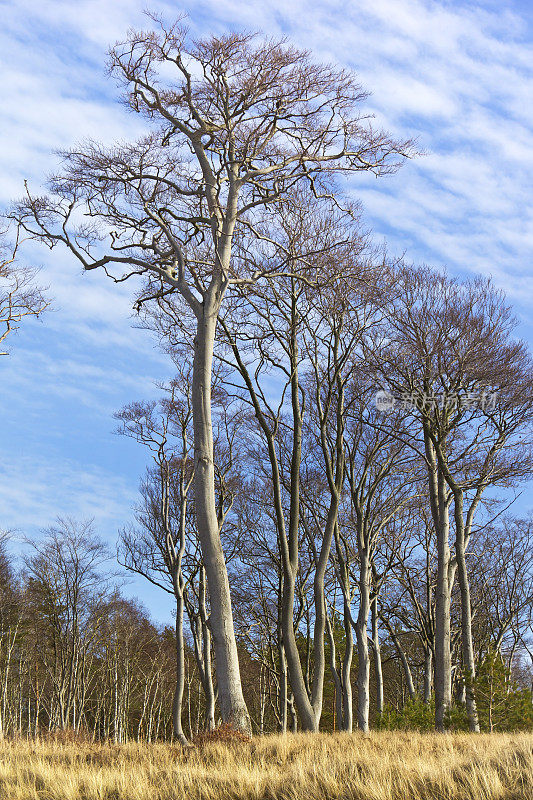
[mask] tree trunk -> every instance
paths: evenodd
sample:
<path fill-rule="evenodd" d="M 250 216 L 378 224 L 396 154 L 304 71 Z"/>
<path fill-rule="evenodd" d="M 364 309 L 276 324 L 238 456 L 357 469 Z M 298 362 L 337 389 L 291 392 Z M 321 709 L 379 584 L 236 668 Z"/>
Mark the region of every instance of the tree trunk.
<path fill-rule="evenodd" d="M 436 596 L 435 664 L 435 723 L 437 731 L 444 731 L 446 714 L 451 706 L 452 695 L 451 640 L 450 622 L 451 590 L 449 578 L 450 556 L 448 537 L 448 528 L 445 524 L 438 533 L 438 562 Z"/>
<path fill-rule="evenodd" d="M 283 638 L 292 691 L 293 691 L 294 703 L 297 709 L 303 731 L 318 732 L 318 723 L 306 688 L 294 631 L 293 617 L 294 601 L 294 578 L 292 574 L 286 574 L 284 578 L 282 614 L 283 632 Z"/>
<path fill-rule="evenodd" d="M 288 692 L 287 667 L 284 647 L 280 634 L 280 639 L 278 643 L 278 649 L 280 665 L 280 683 L 279 687 L 280 719 L 280 732 L 284 735 L 287 731 L 288 705 Z"/>
<path fill-rule="evenodd" d="M 454 572 L 451 568 L 450 559 L 449 534 L 449 500 L 443 475 L 437 465 L 435 452 L 428 429 L 424 426 L 424 438 L 428 470 L 430 504 L 437 541 L 437 569 L 435 623 L 435 726 L 438 731 L 444 731 L 447 712 L 451 706 L 452 692 L 451 635 L 450 624 L 451 594 Z"/>
<path fill-rule="evenodd" d="M 333 730 L 336 731 L 336 720 L 340 730 L 344 730 L 343 700 L 341 679 L 336 664 L 336 648 L 333 628 L 328 616 L 326 618 L 326 627 L 329 645 L 329 655 L 330 669 L 334 684 L 334 691 Z"/>
<path fill-rule="evenodd" d="M 361 731 L 368 732 L 369 728 L 369 706 L 370 662 L 368 646 L 368 637 L 367 628 L 370 609 L 370 565 L 366 551 L 360 549 L 359 555 L 360 561 L 360 575 L 359 579 L 360 601 L 358 616 L 356 623 L 356 631 L 358 655 L 358 675 L 357 679 L 358 693 L 358 726 Z"/>
<path fill-rule="evenodd" d="M 351 670 L 354 648 L 352 622 L 350 586 L 349 576 L 345 558 L 342 548 L 338 524 L 336 524 L 334 532 L 338 567 L 338 579 L 343 596 L 343 621 L 345 636 L 345 648 L 340 679 L 342 704 L 342 730 L 352 733 L 353 728 L 353 709 L 351 675 Z"/>
<path fill-rule="evenodd" d="M 208 627 L 204 625 L 204 675 L 205 679 L 204 684 L 204 690 L 206 706 L 205 711 L 205 726 L 206 730 L 211 731 L 215 729 L 215 705 L 216 701 L 215 692 L 213 684 L 213 680 L 211 658 L 211 639 Z"/>
<path fill-rule="evenodd" d="M 249 714 L 243 697 L 234 627 L 229 583 L 216 512 L 211 405 L 212 360 L 216 323 L 216 313 L 208 310 L 206 301 L 199 312 L 195 342 L 194 354 L 192 396 L 193 412 L 195 471 L 195 505 L 199 538 L 207 577 L 211 611 L 210 625 L 215 651 L 219 703 L 222 719 L 244 733 L 251 735 L 251 723 Z"/>
<path fill-rule="evenodd" d="M 173 700 L 172 711 L 173 730 L 175 738 L 179 740 L 183 745 L 187 745 L 188 743 L 182 728 L 182 706 L 184 690 L 185 674 L 185 658 L 183 628 L 183 620 L 184 606 L 183 597 L 181 596 L 176 598 L 176 620 L 175 624 L 176 638 L 176 682 Z"/>
<path fill-rule="evenodd" d="M 288 705 L 291 716 L 291 733 L 297 733 L 298 729 L 298 718 L 294 700 L 294 695 L 293 697 L 292 693 L 288 700 Z"/>
<path fill-rule="evenodd" d="M 465 696 L 468 721 L 470 730 L 479 733 L 480 729 L 474 690 L 475 668 L 475 660 L 472 633 L 472 625 L 470 591 L 465 556 L 465 550 L 464 531 L 456 525 L 456 556 L 458 576 L 461 598 L 461 638 Z M 456 508 L 456 516 L 462 516 L 462 508 Z"/>
<path fill-rule="evenodd" d="M 377 713 L 380 717 L 383 713 L 384 701 L 384 692 L 380 644 L 379 639 L 379 632 L 377 606 L 377 593 L 373 600 L 371 609 L 372 619 L 372 642 L 373 648 L 376 683 L 376 705 Z"/>
<path fill-rule="evenodd" d="M 286 656 L 289 676 L 295 704 L 303 731 L 318 732 L 321 707 L 318 714 L 316 706 L 310 697 L 309 687 L 303 672 L 294 629 L 294 602 L 296 577 L 298 573 L 300 504 L 300 472 L 302 445 L 302 423 L 299 394 L 298 371 L 298 345 L 296 335 L 297 321 L 295 296 L 293 291 L 291 306 L 292 311 L 290 335 L 291 349 L 291 398 L 293 425 L 290 471 L 290 504 L 288 538 L 286 537 L 281 496 L 281 483 L 272 435 L 268 434 L 269 455 L 273 471 L 276 517 L 277 517 L 283 569 L 282 624 L 282 633 Z M 315 571 L 314 591 L 315 605 L 317 601 L 317 567 Z M 324 624 L 324 607 L 319 609 L 314 607 Z M 322 632 L 322 655 L 324 642 Z M 309 638 L 308 634 L 307 641 L 309 647 Z"/>
<path fill-rule="evenodd" d="M 351 669 L 353 654 L 353 635 L 351 623 L 351 616 L 350 611 L 349 600 L 345 595 L 344 600 L 344 625 L 346 641 L 342 670 L 342 699 L 343 721 L 343 730 L 351 733 L 353 729 L 353 705 L 352 698 Z"/>
<path fill-rule="evenodd" d="M 335 491 L 332 495 L 319 556 L 316 566 L 314 580 L 314 602 L 315 620 L 313 636 L 313 652 L 314 662 L 311 703 L 316 721 L 316 730 L 318 730 L 323 704 L 323 693 L 325 666 L 325 656 L 324 639 L 326 624 L 325 575 L 327 564 L 329 559 L 338 510 L 339 502 L 339 493 Z"/>
<path fill-rule="evenodd" d="M 204 692 L 206 705 L 205 712 L 205 730 L 212 731 L 215 727 L 215 706 L 216 700 L 213 680 L 211 646 L 211 634 L 209 628 L 207 615 L 206 600 L 205 569 L 203 563 L 200 568 L 199 595 L 199 614 L 202 633 L 203 669 L 198 670 L 203 677 L 202 685 Z"/>
<path fill-rule="evenodd" d="M 432 683 L 433 661 L 431 647 L 427 646 L 425 650 L 424 667 L 424 680 L 423 697 L 425 705 L 429 705 L 431 699 Z"/>

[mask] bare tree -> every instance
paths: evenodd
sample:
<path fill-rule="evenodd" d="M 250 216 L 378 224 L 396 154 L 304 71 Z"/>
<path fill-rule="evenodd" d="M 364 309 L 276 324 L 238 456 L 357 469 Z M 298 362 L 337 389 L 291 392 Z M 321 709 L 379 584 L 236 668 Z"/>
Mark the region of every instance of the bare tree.
<path fill-rule="evenodd" d="M 423 451 L 416 438 L 410 437 L 409 442 L 426 461 L 432 515 L 437 537 L 438 559 L 436 621 L 436 726 L 442 730 L 446 711 L 451 702 L 450 606 L 453 583 L 457 570 L 461 595 L 462 659 L 466 682 L 466 702 L 471 730 L 479 730 L 473 688 L 475 665 L 471 631 L 471 607 L 466 558 L 475 513 L 487 488 L 492 485 L 508 485 L 526 475 L 530 469 L 530 452 L 521 439 L 531 422 L 531 361 L 523 344 L 512 339 L 514 322 L 500 294 L 486 281 L 478 279 L 463 284 L 428 269 L 416 271 L 405 269 L 400 272 L 401 291 L 392 306 L 387 325 L 387 341 L 380 351 L 377 368 L 382 384 L 390 389 L 419 423 L 423 437 Z M 455 556 L 450 555 L 450 511 L 452 507 L 455 533 Z"/>
<path fill-rule="evenodd" d="M 7 253 L 7 245 L 1 246 L 1 241 L 5 236 L 5 232 L 0 231 L 0 346 L 10 333 L 16 330 L 25 317 L 39 317 L 45 310 L 49 304 L 45 298 L 42 290 L 35 285 L 36 270 L 25 268 L 16 262 L 18 243 L 13 247 L 11 253 Z M 7 351 L 2 351 L 0 355 L 6 355 Z"/>
<path fill-rule="evenodd" d="M 206 727 L 211 730 L 215 724 L 215 694 L 212 677 L 210 615 L 206 594 L 206 571 L 198 547 L 198 535 L 193 518 L 195 497 L 192 488 L 194 477 L 191 437 L 192 432 L 191 369 L 180 350 L 172 352 L 178 373 L 168 386 L 161 386 L 164 392 L 159 401 L 130 403 L 114 416 L 120 421 L 119 432 L 135 439 L 151 452 L 153 463 L 140 485 L 141 501 L 135 510 L 136 523 L 122 531 L 118 558 L 127 569 L 142 575 L 156 585 L 173 594 L 176 601 L 177 678 L 173 712 L 175 735 L 182 743 L 186 743 L 180 716 L 185 682 L 185 646 L 183 625 L 185 611 L 189 621 L 197 667 L 206 701 Z M 237 474 L 239 417 L 221 404 L 223 393 L 215 384 L 216 407 L 214 448 L 216 503 L 218 524 L 230 562 L 233 552 L 238 551 L 239 527 L 235 510 L 235 497 L 240 488 Z"/>
<path fill-rule="evenodd" d="M 398 623 L 406 633 L 414 633 L 420 641 L 424 657 L 422 694 L 424 703 L 430 704 L 433 681 L 433 668 L 435 645 L 435 607 L 434 596 L 436 576 L 435 565 L 436 556 L 434 530 L 431 522 L 428 518 L 429 511 L 427 498 L 422 495 L 416 507 L 407 520 L 411 534 L 403 543 L 403 551 L 393 563 L 391 573 L 397 590 L 389 588 L 386 602 L 382 611 L 384 618 L 394 626 Z"/>
<path fill-rule="evenodd" d="M 411 499 L 413 481 L 416 476 L 412 454 L 408 452 L 401 439 L 402 421 L 399 416 L 389 431 L 383 431 L 377 422 L 378 415 L 369 388 L 356 384 L 352 389 L 356 398 L 352 405 L 346 432 L 347 472 L 352 507 L 355 544 L 358 557 L 359 612 L 355 625 L 358 647 L 358 725 L 361 730 L 369 731 L 369 694 L 370 666 L 368 642 L 368 624 L 372 602 L 372 583 L 375 596 L 378 595 L 386 570 L 378 577 L 375 560 L 378 543 L 387 530 L 392 531 L 396 516 L 400 516 L 401 510 Z"/>
<path fill-rule="evenodd" d="M 109 583 L 101 567 L 110 559 L 106 547 L 95 535 L 90 521 L 79 524 L 70 519 L 58 519 L 57 525 L 47 530 L 44 540 L 31 542 L 33 553 L 25 559 L 29 580 L 28 601 L 36 608 L 44 623 L 40 647 L 44 664 L 51 683 L 52 692 L 49 716 L 51 725 L 64 729 L 71 725 L 76 729 L 83 713 L 84 687 L 88 662 L 87 655 L 91 644 L 98 632 L 99 615 L 109 591 Z"/>
<path fill-rule="evenodd" d="M 185 601 L 185 580 L 182 567 L 187 544 L 186 522 L 189 491 L 194 475 L 189 442 L 190 424 L 192 416 L 189 376 L 186 367 L 171 384 L 159 403 L 132 403 L 115 415 L 120 422 L 119 433 L 130 436 L 150 449 L 155 466 L 141 487 L 145 506 L 136 513 L 142 527 L 140 532 L 134 529 L 123 531 L 121 539 L 123 562 L 128 569 L 138 572 L 160 586 L 165 574 L 169 579 L 176 602 L 175 632 L 176 636 L 176 683 L 173 705 L 174 736 L 183 744 L 187 744 L 182 723 L 182 705 L 185 682 L 185 648 L 183 628 Z M 154 573 L 160 576 L 158 581 Z"/>
<path fill-rule="evenodd" d="M 310 684 L 307 667 L 303 669 L 295 633 L 300 616 L 295 612 L 298 584 L 302 576 L 301 530 L 303 523 L 301 482 L 302 454 L 304 446 L 304 414 L 313 390 L 306 384 L 311 365 L 305 331 L 315 323 L 325 331 L 325 316 L 331 308 L 326 301 L 320 309 L 317 304 L 318 285 L 339 283 L 341 264 L 355 274 L 358 268 L 354 263 L 362 247 L 360 232 L 351 214 L 336 213 L 333 209 L 318 208 L 313 195 L 292 194 L 271 223 L 276 235 L 276 249 L 270 257 L 273 264 L 269 284 L 243 296 L 240 302 L 235 302 L 219 322 L 228 346 L 227 364 L 236 368 L 239 377 L 233 380 L 232 391 L 250 407 L 256 419 L 256 430 L 269 470 L 268 478 L 274 498 L 274 514 L 282 573 L 281 632 L 290 680 L 300 721 L 305 730 L 317 730 L 322 709 L 325 619 L 324 580 L 343 480 L 342 425 L 338 429 L 332 462 L 326 426 L 339 402 L 342 408 L 342 394 L 336 392 L 347 378 L 346 369 L 321 397 L 322 433 L 330 471 L 330 509 L 315 536 L 307 537 L 307 544 L 317 544 L 313 584 L 313 676 Z M 276 393 L 265 388 L 276 375 Z M 291 272 L 275 267 L 287 261 Z M 316 363 L 320 373 L 324 365 Z M 347 337 L 357 338 L 352 331 Z M 316 213 L 309 215 L 311 206 Z"/>
<path fill-rule="evenodd" d="M 476 662 L 480 660 L 492 645 L 496 652 L 507 651 L 511 662 L 517 647 L 523 647 L 533 612 L 533 527 L 531 517 L 515 518 L 506 515 L 487 526 L 476 535 L 470 549 L 471 555 L 479 564 L 478 574 L 472 588 L 474 619 L 474 637 L 477 647 Z"/>
<path fill-rule="evenodd" d="M 86 270 L 101 268 L 119 283 L 134 274 L 147 276 L 149 285 L 138 302 L 178 292 L 195 319 L 193 391 L 196 504 L 199 532 L 211 599 L 211 613 L 222 718 L 249 732 L 250 724 L 242 694 L 228 580 L 216 517 L 211 412 L 211 371 L 217 318 L 227 289 L 261 279 L 261 274 L 244 259 L 232 260 L 233 239 L 254 236 L 257 215 L 303 180 L 317 193 L 331 193 L 337 175 L 368 171 L 381 175 L 394 171 L 412 147 L 371 128 L 359 108 L 366 95 L 349 72 L 314 64 L 309 55 L 282 42 L 259 40 L 252 35 L 232 34 L 191 42 L 179 22 L 167 28 L 156 19 L 156 30 L 133 32 L 111 50 L 110 69 L 124 85 L 127 104 L 149 121 L 153 130 L 137 143 L 107 149 L 93 142 L 64 154 L 64 170 L 51 184 L 53 198 L 26 197 L 13 214 L 25 231 L 51 246 L 64 243 Z"/>

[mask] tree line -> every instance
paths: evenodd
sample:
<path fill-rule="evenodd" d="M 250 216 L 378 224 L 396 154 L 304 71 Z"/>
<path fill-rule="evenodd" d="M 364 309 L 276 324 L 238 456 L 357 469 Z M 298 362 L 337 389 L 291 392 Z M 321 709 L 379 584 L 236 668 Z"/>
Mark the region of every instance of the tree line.
<path fill-rule="evenodd" d="M 119 561 L 176 598 L 171 716 L 173 734 L 184 743 L 193 731 L 183 721 L 192 658 L 203 727 L 212 729 L 219 719 L 246 733 L 288 728 L 316 731 L 325 726 L 366 730 L 419 701 L 422 715 L 434 707 L 435 728 L 444 730 L 463 714 L 471 731 L 494 726 L 501 692 L 527 710 L 527 697 L 513 688 L 513 670 L 531 649 L 531 521 L 511 515 L 509 504 L 531 472 L 532 373 L 530 352 L 516 336 L 516 321 L 503 295 L 486 279 L 459 280 L 431 267 L 414 267 L 376 247 L 348 190 L 360 171 L 384 177 L 416 154 L 416 146 L 375 128 L 364 110 L 365 93 L 350 72 L 322 64 L 288 44 L 239 33 L 193 41 L 179 21 L 171 27 L 152 17 L 153 29 L 133 33 L 110 50 L 110 69 L 123 87 L 126 105 L 146 119 L 147 133 L 140 141 L 110 147 L 87 141 L 68 151 L 46 197 L 27 194 L 8 214 L 20 231 L 52 248 L 65 246 L 85 270 L 102 269 L 115 283 L 141 279 L 135 310 L 175 363 L 176 374 L 154 402 L 135 401 L 117 413 L 119 430 L 148 449 L 152 461 L 141 483 L 135 522 L 120 533 Z M 53 719 L 64 724 L 64 707 L 57 696 Z"/>

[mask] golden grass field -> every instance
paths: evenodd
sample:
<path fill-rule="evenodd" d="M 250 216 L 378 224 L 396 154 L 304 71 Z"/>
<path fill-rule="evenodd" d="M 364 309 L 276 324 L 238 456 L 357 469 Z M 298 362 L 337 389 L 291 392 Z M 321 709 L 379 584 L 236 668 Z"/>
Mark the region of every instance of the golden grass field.
<path fill-rule="evenodd" d="M 166 744 L 145 745 L 130 744 L 119 746 L 94 744 L 20 741 L 0 743 L 0 798 L 7 800 L 249 800 L 327 800 L 334 798 L 369 800 L 489 800 L 531 800 L 533 796 L 533 734 L 445 735 L 392 732 L 377 732 L 366 736 L 359 734 L 304 734 L 255 738 L 251 742 L 232 744 L 211 742 L 186 750 Z"/>

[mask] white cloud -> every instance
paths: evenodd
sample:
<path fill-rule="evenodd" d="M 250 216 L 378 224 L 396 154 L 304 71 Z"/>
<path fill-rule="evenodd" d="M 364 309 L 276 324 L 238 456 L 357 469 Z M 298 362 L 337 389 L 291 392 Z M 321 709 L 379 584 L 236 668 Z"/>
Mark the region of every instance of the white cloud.
<path fill-rule="evenodd" d="M 122 476 L 104 472 L 71 459 L 56 459 L 52 462 L 35 455 L 26 455 L 13 460 L 10 464 L 4 460 L 0 464 L 0 504 L 2 508 L 2 529 L 20 530 L 22 515 L 24 520 L 24 529 L 45 527 L 51 524 L 57 516 L 72 516 L 79 519 L 93 518 L 100 528 L 114 531 L 130 517 L 132 504 L 135 500 L 136 486 L 128 485 Z"/>

